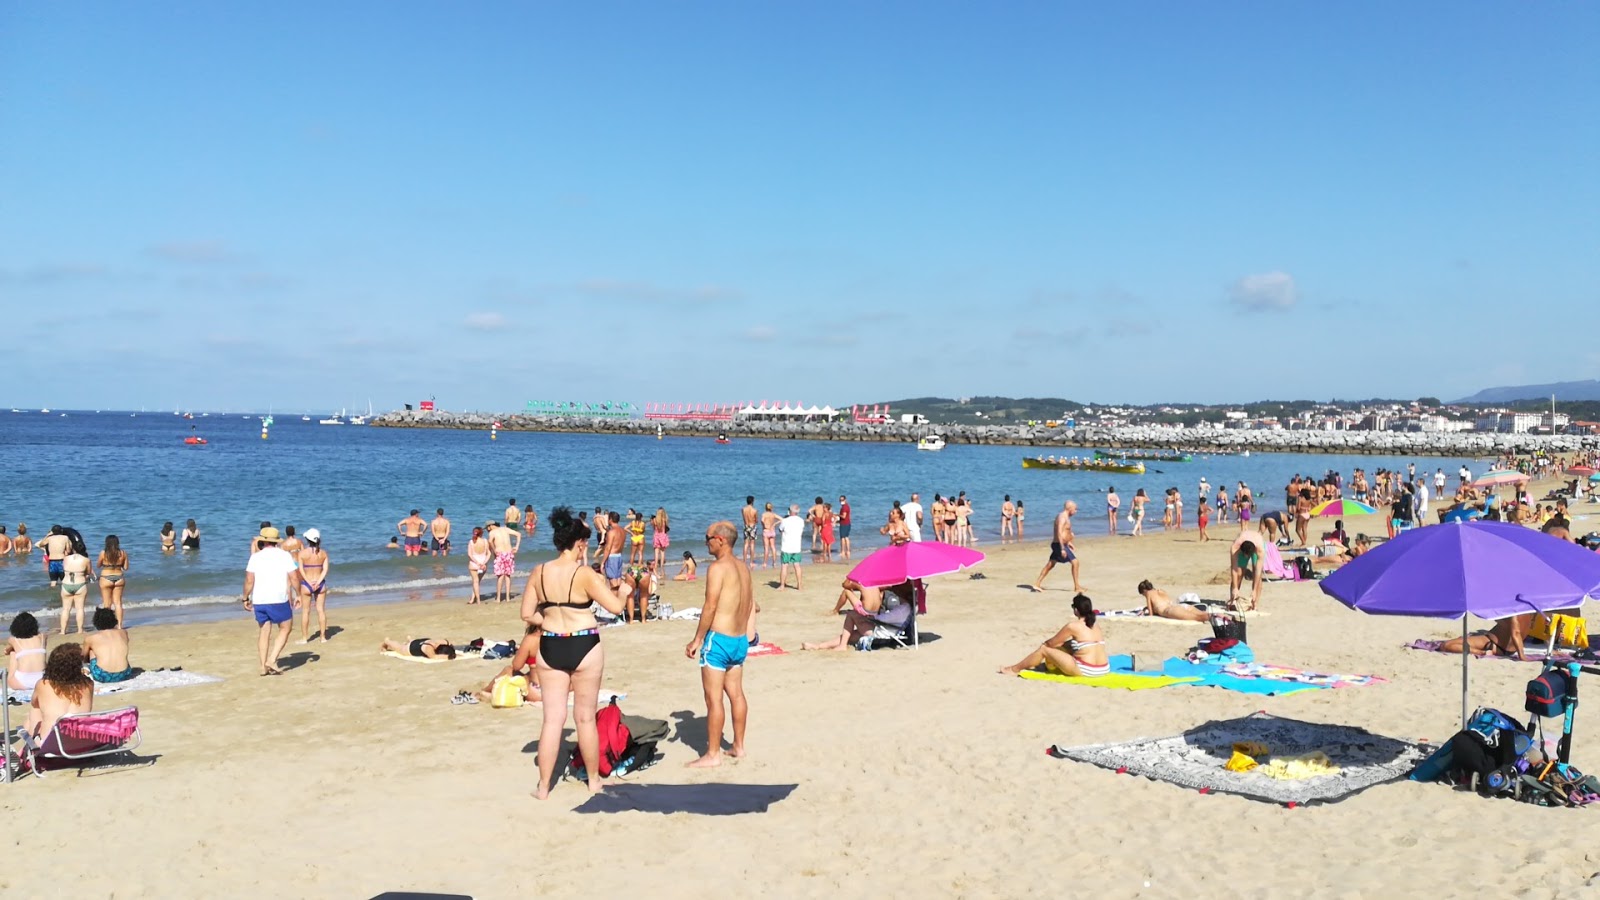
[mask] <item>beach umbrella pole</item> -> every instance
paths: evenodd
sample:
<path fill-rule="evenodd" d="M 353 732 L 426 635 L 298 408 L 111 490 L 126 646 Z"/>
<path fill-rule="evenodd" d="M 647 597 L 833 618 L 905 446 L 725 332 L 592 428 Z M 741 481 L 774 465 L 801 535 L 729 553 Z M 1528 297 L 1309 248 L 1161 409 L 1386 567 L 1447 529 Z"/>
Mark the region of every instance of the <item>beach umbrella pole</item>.
<path fill-rule="evenodd" d="M 1463 660 L 1462 671 L 1461 729 L 1465 730 L 1468 726 L 1469 663 L 1471 655 L 1468 643 L 1468 616 L 1462 615 L 1462 656 Z"/>

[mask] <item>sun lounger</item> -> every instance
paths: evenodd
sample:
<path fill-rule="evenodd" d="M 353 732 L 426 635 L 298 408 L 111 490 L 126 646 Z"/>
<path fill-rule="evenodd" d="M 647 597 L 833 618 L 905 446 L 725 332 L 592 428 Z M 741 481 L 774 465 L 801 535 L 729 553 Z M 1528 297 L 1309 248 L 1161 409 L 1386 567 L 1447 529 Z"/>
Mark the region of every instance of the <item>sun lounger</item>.
<path fill-rule="evenodd" d="M 63 716 L 37 743 L 29 734 L 23 733 L 22 761 L 25 768 L 42 778 L 46 769 L 97 757 L 129 753 L 142 743 L 138 709 L 131 706 L 105 712 L 95 712 Z"/>

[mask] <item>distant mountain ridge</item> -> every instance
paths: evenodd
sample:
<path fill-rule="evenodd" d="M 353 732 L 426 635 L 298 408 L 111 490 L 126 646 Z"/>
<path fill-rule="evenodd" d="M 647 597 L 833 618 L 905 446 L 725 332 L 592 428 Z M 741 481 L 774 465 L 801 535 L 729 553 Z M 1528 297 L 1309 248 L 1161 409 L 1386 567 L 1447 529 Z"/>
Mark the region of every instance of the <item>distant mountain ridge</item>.
<path fill-rule="evenodd" d="M 1580 401 L 1600 401 L 1600 380 L 1588 380 L 1532 385 L 1494 387 L 1482 390 L 1472 396 L 1450 402 L 1454 404 L 1473 405 L 1489 405 L 1507 403 L 1520 400 L 1548 399 L 1553 393 L 1559 401 L 1567 402 Z"/>

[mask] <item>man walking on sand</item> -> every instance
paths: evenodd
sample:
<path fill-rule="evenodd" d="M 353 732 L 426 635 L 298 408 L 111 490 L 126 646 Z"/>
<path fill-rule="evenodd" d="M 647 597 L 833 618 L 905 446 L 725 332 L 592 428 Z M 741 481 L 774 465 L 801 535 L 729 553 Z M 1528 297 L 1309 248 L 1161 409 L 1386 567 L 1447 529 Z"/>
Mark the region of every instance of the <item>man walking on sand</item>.
<path fill-rule="evenodd" d="M 397 523 L 397 529 L 402 536 L 402 542 L 406 557 L 420 556 L 422 549 L 422 536 L 427 524 L 420 518 L 418 509 L 412 509 L 408 517 Z"/>
<path fill-rule="evenodd" d="M 801 570 L 801 553 L 806 524 L 799 514 L 798 504 L 790 504 L 788 515 L 778 523 L 780 538 L 780 576 L 779 591 L 785 587 L 789 568 L 792 564 L 796 577 L 795 590 L 801 590 L 803 585 Z"/>
<path fill-rule="evenodd" d="M 1057 563 L 1070 564 L 1073 581 L 1073 589 L 1075 593 L 1082 591 L 1079 581 L 1079 562 L 1074 551 L 1071 518 L 1077 511 L 1076 503 L 1068 499 L 1063 506 L 1063 510 L 1055 517 L 1053 536 L 1050 555 L 1045 566 L 1032 587 L 1033 592 L 1043 592 L 1042 582 Z"/>
<path fill-rule="evenodd" d="M 515 557 L 520 547 L 521 532 L 516 529 L 491 522 L 488 536 L 491 549 L 494 555 L 492 569 L 496 579 L 496 602 L 506 602 L 510 600 L 512 577 L 515 571 Z"/>
<path fill-rule="evenodd" d="M 707 570 L 705 598 L 696 634 L 684 648 L 689 659 L 699 658 L 702 685 L 707 706 L 707 749 L 704 755 L 686 766 L 698 768 L 716 767 L 722 763 L 722 735 L 725 717 L 723 698 L 727 697 L 727 711 L 732 714 L 733 740 L 729 755 L 737 759 L 745 755 L 745 736 L 747 720 L 747 703 L 743 688 L 744 664 L 750 643 L 748 626 L 754 604 L 750 568 L 733 557 L 733 546 L 738 534 L 730 521 L 720 521 L 708 527 L 705 538 L 707 549 L 714 559 Z"/>
<path fill-rule="evenodd" d="M 445 517 L 443 508 L 437 508 L 435 517 L 430 524 L 430 529 L 432 537 L 430 547 L 432 556 L 448 556 L 450 551 L 449 537 L 451 528 L 449 520 Z"/>
<path fill-rule="evenodd" d="M 747 565 L 753 565 L 756 550 L 758 513 L 754 504 L 754 495 L 748 495 L 746 504 L 741 512 L 743 528 L 742 558 Z"/>
<path fill-rule="evenodd" d="M 280 537 L 277 528 L 263 527 L 258 534 L 259 549 L 249 558 L 243 589 L 243 602 L 245 610 L 253 613 L 259 626 L 258 653 L 262 676 L 283 674 L 276 664 L 290 637 L 293 609 L 290 600 L 298 595 L 298 565 L 293 557 L 279 547 Z"/>

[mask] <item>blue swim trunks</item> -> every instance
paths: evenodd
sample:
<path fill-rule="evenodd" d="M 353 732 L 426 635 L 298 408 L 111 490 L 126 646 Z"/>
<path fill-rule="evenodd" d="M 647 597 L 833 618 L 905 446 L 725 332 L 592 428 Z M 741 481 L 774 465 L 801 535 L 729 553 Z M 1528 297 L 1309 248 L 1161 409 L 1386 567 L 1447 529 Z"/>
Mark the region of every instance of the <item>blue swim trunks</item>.
<path fill-rule="evenodd" d="M 700 652 L 700 665 L 720 672 L 731 668 L 740 667 L 744 664 L 750 644 L 748 638 L 744 635 L 730 636 L 708 630 Z"/>
<path fill-rule="evenodd" d="M 256 623 L 264 625 L 268 623 L 279 624 L 290 622 L 292 618 L 292 612 L 291 605 L 287 602 L 253 606 Z"/>
<path fill-rule="evenodd" d="M 99 667 L 98 660 L 91 659 L 87 666 L 90 677 L 95 681 L 101 683 L 115 683 L 127 680 L 133 676 L 133 669 L 131 665 L 123 671 L 109 674 Z"/>
<path fill-rule="evenodd" d="M 604 566 L 604 577 L 608 580 L 621 580 L 624 566 L 624 560 L 622 554 L 612 554 L 605 559 Z"/>
<path fill-rule="evenodd" d="M 61 581 L 64 577 L 64 561 L 52 559 L 48 564 L 48 570 L 49 578 L 53 581 Z"/>

